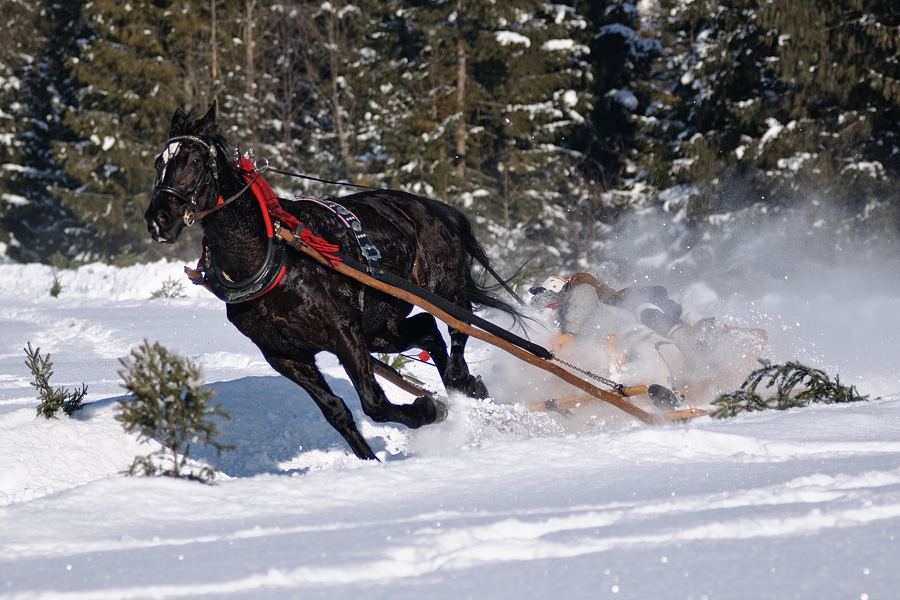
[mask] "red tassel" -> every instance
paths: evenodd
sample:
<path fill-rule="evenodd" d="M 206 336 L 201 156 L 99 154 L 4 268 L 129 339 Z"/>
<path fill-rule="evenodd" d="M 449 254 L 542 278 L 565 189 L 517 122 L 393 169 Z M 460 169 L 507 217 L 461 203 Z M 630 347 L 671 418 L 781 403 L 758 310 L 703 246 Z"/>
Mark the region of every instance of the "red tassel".
<path fill-rule="evenodd" d="M 339 246 L 326 241 L 322 238 L 316 236 L 307 229 L 303 228 L 300 233 L 301 240 L 327 258 L 333 266 L 338 264 L 342 261 L 336 254 L 339 250 Z"/>

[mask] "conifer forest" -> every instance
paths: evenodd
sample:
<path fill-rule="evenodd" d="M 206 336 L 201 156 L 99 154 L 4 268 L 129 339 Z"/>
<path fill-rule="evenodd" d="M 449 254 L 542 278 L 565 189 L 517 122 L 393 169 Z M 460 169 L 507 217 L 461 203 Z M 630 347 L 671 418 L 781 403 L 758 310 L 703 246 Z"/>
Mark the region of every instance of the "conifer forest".
<path fill-rule="evenodd" d="M 636 214 L 654 213 L 680 232 L 665 244 L 697 245 L 715 233 L 724 219 L 827 205 L 813 224 L 822 235 L 874 251 L 896 242 L 900 229 L 900 5 L 894 0 L 644 0 L 635 4 L 618 0 L 404 0 L 0 0 L 3 40 L 0 53 L 0 255 L 12 261 L 75 264 L 91 260 L 119 263 L 197 256 L 197 244 L 153 245 L 142 219 L 155 176 L 154 159 L 162 149 L 174 109 L 205 111 L 216 98 L 229 142 L 276 167 L 327 180 L 408 190 L 456 205 L 472 218 L 492 256 L 521 265 L 530 258 L 574 267 L 607 259 L 618 224 Z M 340 195 L 352 190 L 315 181 L 271 176 L 270 182 L 281 195 Z"/>

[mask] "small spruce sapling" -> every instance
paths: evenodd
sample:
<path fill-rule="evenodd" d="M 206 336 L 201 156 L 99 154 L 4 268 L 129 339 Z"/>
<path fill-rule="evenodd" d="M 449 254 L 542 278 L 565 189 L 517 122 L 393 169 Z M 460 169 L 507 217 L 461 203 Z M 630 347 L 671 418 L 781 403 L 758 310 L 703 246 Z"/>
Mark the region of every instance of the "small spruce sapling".
<path fill-rule="evenodd" d="M 760 360 L 761 367 L 755 370 L 747 377 L 738 390 L 721 395 L 711 403 L 715 408 L 712 416 L 719 418 L 732 417 L 739 413 L 772 409 L 785 410 L 790 408 L 806 406 L 812 403 L 844 403 L 868 400 L 868 396 L 860 396 L 854 386 L 846 387 L 837 376 L 833 382 L 825 372 L 791 361 L 781 365 L 764 360 Z M 776 388 L 766 398 L 757 390 L 764 379 L 768 379 L 765 389 Z"/>
<path fill-rule="evenodd" d="M 172 278 L 169 278 L 164 281 L 159 289 L 151 293 L 150 299 L 171 298 L 182 298 L 186 297 L 183 283 Z"/>
<path fill-rule="evenodd" d="M 60 278 L 58 274 L 54 274 L 53 280 L 50 288 L 49 293 L 53 298 L 57 298 L 62 293 L 63 289 L 62 283 Z"/>
<path fill-rule="evenodd" d="M 82 383 L 82 387 L 71 392 L 60 387 L 55 388 L 50 385 L 50 378 L 54 375 L 49 353 L 45 356 L 40 356 L 40 348 L 33 349 L 29 341 L 25 349 L 26 356 L 26 365 L 32 373 L 33 379 L 31 385 L 38 390 L 40 403 L 37 409 L 37 414 L 48 419 L 56 417 L 57 411 L 62 410 L 68 417 L 83 406 L 82 402 L 87 392 L 87 386 Z"/>
<path fill-rule="evenodd" d="M 212 446 L 218 453 L 234 447 L 216 440 L 222 435 L 215 423 L 214 417 L 230 419 L 230 411 L 224 410 L 220 404 L 211 407 L 212 390 L 201 384 L 199 369 L 192 363 L 172 353 L 157 343 L 151 345 L 146 341 L 131 353 L 131 360 L 121 359 L 123 368 L 119 373 L 124 381 L 123 385 L 135 398 L 119 400 L 119 413 L 116 417 L 128 433 L 136 432 L 142 441 L 156 439 L 162 445 L 162 449 L 147 456 L 135 458 L 128 474 L 160 475 L 199 480 L 208 483 L 215 477 L 216 470 L 206 466 L 197 471 L 187 466 L 191 444 L 197 442 Z"/>

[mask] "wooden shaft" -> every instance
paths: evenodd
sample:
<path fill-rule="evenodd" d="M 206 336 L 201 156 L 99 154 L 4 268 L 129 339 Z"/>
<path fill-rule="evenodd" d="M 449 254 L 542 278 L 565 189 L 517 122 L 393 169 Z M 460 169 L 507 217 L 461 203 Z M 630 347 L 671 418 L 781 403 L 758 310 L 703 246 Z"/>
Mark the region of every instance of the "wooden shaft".
<path fill-rule="evenodd" d="M 663 418 L 668 421 L 684 421 L 698 417 L 712 415 L 711 411 L 705 409 L 693 408 L 686 408 L 684 409 L 678 409 L 664 413 Z"/>
<path fill-rule="evenodd" d="M 603 390 L 584 380 L 556 364 L 532 354 L 494 335 L 471 326 L 455 318 L 436 306 L 409 292 L 378 280 L 343 263 L 333 263 L 306 243 L 296 238 L 293 233 L 276 223 L 276 234 L 294 248 L 303 252 L 322 264 L 331 268 L 348 277 L 408 302 L 423 309 L 455 329 L 495 346 L 534 366 L 549 372 L 587 393 L 613 405 L 643 422 L 649 424 L 658 424 L 663 421 L 659 418 L 633 405 L 618 394 Z"/>
<path fill-rule="evenodd" d="M 621 391 L 622 395 L 627 397 L 640 395 L 647 394 L 649 387 L 646 385 L 639 385 L 635 386 L 627 386 L 622 388 Z"/>
<path fill-rule="evenodd" d="M 384 366 L 377 361 L 373 360 L 372 364 L 374 373 L 388 381 L 403 390 L 418 397 L 425 396 L 431 396 L 435 398 L 436 394 L 422 387 L 417 385 L 406 379 L 400 374 Z"/>
<path fill-rule="evenodd" d="M 526 409 L 533 412 L 538 411 L 555 411 L 570 410 L 580 406 L 594 404 L 600 401 L 606 401 L 589 394 L 576 394 L 570 396 L 543 401 L 530 402 L 525 404 Z M 648 393 L 648 386 L 642 385 L 622 388 L 621 392 L 626 397 L 642 395 Z"/>

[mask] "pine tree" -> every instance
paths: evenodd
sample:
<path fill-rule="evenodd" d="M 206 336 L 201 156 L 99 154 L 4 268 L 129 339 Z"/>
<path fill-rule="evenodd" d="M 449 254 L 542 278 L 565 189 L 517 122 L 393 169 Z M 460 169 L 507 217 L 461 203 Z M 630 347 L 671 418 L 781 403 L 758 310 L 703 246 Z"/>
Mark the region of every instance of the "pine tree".
<path fill-rule="evenodd" d="M 75 135 L 74 141 L 57 143 L 54 157 L 65 165 L 65 172 L 73 182 L 72 188 L 58 191 L 59 200 L 101 234 L 97 250 L 103 256 L 112 257 L 124 251 L 139 253 L 149 246 L 142 218 L 146 205 L 146 196 L 154 181 L 153 158 L 166 134 L 167 115 L 190 99 L 197 101 L 198 92 L 187 83 L 194 82 L 186 55 L 193 47 L 193 28 L 204 22 L 193 3 L 141 0 L 122 4 L 111 0 L 98 0 L 84 5 L 83 17 L 90 32 L 75 55 L 70 56 L 71 68 L 79 83 L 78 105 L 66 115 L 65 123 Z"/>
<path fill-rule="evenodd" d="M 255 125 L 241 130 L 241 136 L 252 141 L 259 156 L 264 156 L 274 163 L 325 179 L 378 184 L 379 180 L 367 179 L 367 173 L 377 172 L 378 140 L 373 131 L 378 125 L 366 102 L 372 94 L 367 88 L 373 81 L 365 76 L 372 60 L 364 48 L 365 30 L 380 13 L 377 2 L 365 3 L 327 2 L 310 0 L 289 4 L 260 5 L 256 12 L 258 99 L 230 102 L 238 109 L 228 117 L 243 124 L 246 120 L 241 116 L 252 103 L 256 108 Z M 313 183 L 290 180 L 291 188 L 303 187 L 306 194 L 319 195 L 338 192 L 335 188 Z"/>
<path fill-rule="evenodd" d="M 60 387 L 53 388 L 50 383 L 50 379 L 53 375 L 53 368 L 49 353 L 43 357 L 40 353 L 40 348 L 33 349 L 29 341 L 25 349 L 26 357 L 26 365 L 32 373 L 33 379 L 31 384 L 39 393 L 40 402 L 36 413 L 48 419 L 55 417 L 61 409 L 68 417 L 83 407 L 83 400 L 87 393 L 87 386 L 83 383 L 81 388 L 74 391 L 70 391 Z"/>
<path fill-rule="evenodd" d="M 8 256 L 20 261 L 47 261 L 55 254 L 73 257 L 86 250 L 89 244 L 90 233 L 72 213 L 62 208 L 48 191 L 65 180 L 61 165 L 53 159 L 51 149 L 53 142 L 69 138 L 70 133 L 61 120 L 73 97 L 70 74 L 64 63 L 64 57 L 74 46 L 80 30 L 78 24 L 80 9 L 79 3 L 58 3 L 45 0 L 4 4 L 6 37 L 0 53 L 0 128 L 5 142 L 0 147 L 3 176 L 0 180 L 0 242 L 8 245 Z"/>
<path fill-rule="evenodd" d="M 811 190 L 824 197 L 831 196 L 861 222 L 879 222 L 896 231 L 900 214 L 890 201 L 889 182 L 897 175 L 898 75 L 896 60 L 900 15 L 892 2 L 774 0 L 763 4 L 750 0 L 738 0 L 727 3 L 693 3 L 684 7 L 661 2 L 659 16 L 671 51 L 658 76 L 664 84 L 642 132 L 650 144 L 641 161 L 655 187 L 665 188 L 681 184 L 698 189 L 685 212 L 698 223 L 708 214 L 733 210 L 755 203 L 789 204 L 806 201 Z"/>
<path fill-rule="evenodd" d="M 600 183 L 605 190 L 622 186 L 627 164 L 637 146 L 636 131 L 637 116 L 643 114 L 652 99 L 650 91 L 640 83 L 649 75 L 653 60 L 661 54 L 662 48 L 658 40 L 641 36 L 642 18 L 636 7 L 629 3 L 611 0 L 603 2 L 592 2 L 586 9 L 586 18 L 593 36 L 590 42 L 591 72 L 591 91 L 595 100 L 592 111 L 589 147 L 590 163 L 585 165 L 586 174 Z"/>
<path fill-rule="evenodd" d="M 578 162 L 578 151 L 573 148 L 574 129 L 582 126 L 589 112 L 589 97 L 583 83 L 589 79 L 583 19 L 573 6 L 523 1 L 502 3 L 456 0 L 442 3 L 418 2 L 396 12 L 386 11 L 379 25 L 378 36 L 369 36 L 371 55 L 378 58 L 365 73 L 375 85 L 362 86 L 383 93 L 367 96 L 372 115 L 379 122 L 380 154 L 386 158 L 379 166 L 390 183 L 454 203 L 469 212 L 485 227 L 498 226 L 508 231 L 519 225 L 544 221 L 547 198 L 561 195 L 572 164 Z"/>
<path fill-rule="evenodd" d="M 28 34 L 37 22 L 35 5 L 24 3 L 13 3 L 4 12 L 4 31 L 8 32 L 0 49 L 0 135 L 3 142 L 0 146 L 0 167 L 3 171 L 3 176 L 0 180 L 0 222 L 3 226 L 0 232 L 0 243 L 6 246 L 14 242 L 10 230 L 12 225 L 6 216 L 18 206 L 29 202 L 22 194 L 21 186 L 25 169 L 23 164 L 25 160 L 24 137 L 26 130 L 23 123 L 27 106 L 25 84 L 23 79 L 29 60 L 35 61 L 39 50 L 35 47 L 36 37 Z"/>
<path fill-rule="evenodd" d="M 799 183 L 816 185 L 837 198 L 855 213 L 876 221 L 888 219 L 895 231 L 900 222 L 891 182 L 900 174 L 900 67 L 896 59 L 900 45 L 900 12 L 896 2 L 851 0 L 800 2 L 793 0 L 776 0 L 760 11 L 760 20 L 778 33 L 776 71 L 787 89 L 782 106 L 783 144 L 767 163 L 788 176 L 782 165 L 801 165 L 792 187 Z M 886 203 L 894 204 L 893 211 L 878 210 Z"/>
<path fill-rule="evenodd" d="M 548 6 L 536 3 L 522 5 L 504 29 L 494 32 L 493 41 L 497 46 L 487 48 L 489 66 L 485 72 L 477 72 L 476 77 L 484 74 L 484 88 L 490 92 L 490 99 L 480 102 L 479 115 L 488 140 L 493 139 L 478 168 L 496 181 L 492 186 L 496 200 L 484 213 L 509 230 L 517 223 L 543 223 L 554 217 L 546 209 L 548 204 L 563 210 L 569 207 L 566 187 L 574 166 L 584 160 L 585 154 L 575 145 L 576 131 L 584 129 L 590 114 L 591 93 L 584 83 L 590 78 L 589 49 L 583 27 L 583 19 L 572 6 L 560 4 Z M 502 73 L 502 78 L 494 79 L 494 73 Z"/>
<path fill-rule="evenodd" d="M 146 457 L 137 457 L 130 470 L 130 474 L 161 475 L 211 481 L 216 473 L 206 466 L 195 473 L 188 465 L 191 445 L 200 442 L 216 449 L 218 453 L 234 447 L 217 441 L 222 435 L 213 418 L 230 419 L 230 411 L 223 410 L 221 405 L 211 406 L 212 391 L 201 384 L 199 369 L 192 363 L 176 355 L 157 343 L 145 342 L 132 352 L 129 360 L 121 360 L 123 368 L 120 372 L 124 386 L 135 398 L 119 400 L 119 412 L 116 418 L 122 423 L 126 432 L 135 433 L 143 440 L 157 439 L 163 449 Z"/>
<path fill-rule="evenodd" d="M 702 191 L 706 187 L 718 189 L 720 193 L 697 193 L 685 209 L 690 219 L 699 220 L 711 212 L 732 210 L 766 195 L 749 191 L 753 186 L 752 166 L 758 161 L 754 141 L 762 138 L 778 109 L 776 100 L 784 91 L 771 67 L 778 35 L 759 24 L 757 3 L 752 0 L 737 0 L 726 4 L 699 2 L 684 7 L 661 4 L 658 16 L 669 53 L 659 65 L 657 94 L 642 128 L 646 146 L 639 162 L 649 175 L 648 180 L 661 189 L 685 184 Z M 739 179 L 739 191 L 733 194 L 728 191 L 733 179 Z"/>

